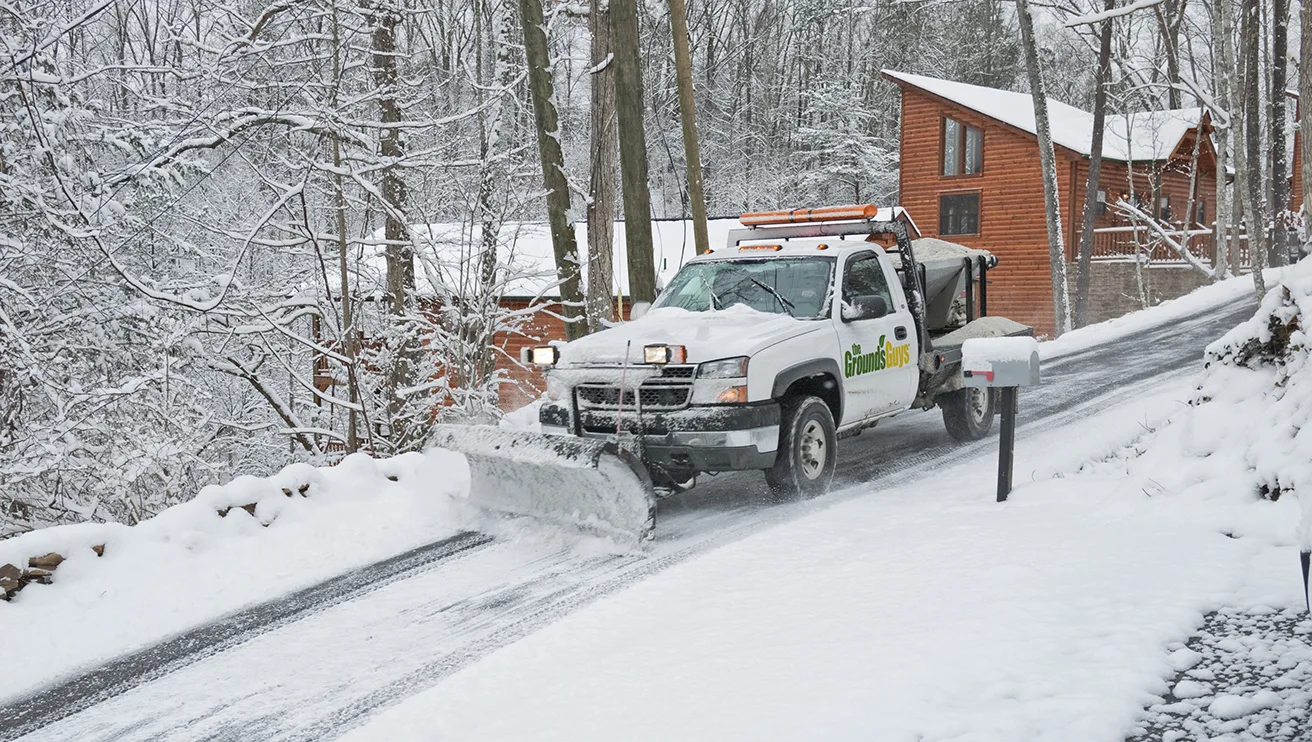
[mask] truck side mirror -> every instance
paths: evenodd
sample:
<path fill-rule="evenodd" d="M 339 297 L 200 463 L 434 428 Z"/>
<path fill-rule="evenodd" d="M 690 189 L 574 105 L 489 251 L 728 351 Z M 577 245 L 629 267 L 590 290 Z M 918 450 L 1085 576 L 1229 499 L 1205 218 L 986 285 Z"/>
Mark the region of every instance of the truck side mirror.
<path fill-rule="evenodd" d="M 842 320 L 846 322 L 881 318 L 888 314 L 888 305 L 884 298 L 878 295 L 855 296 L 850 303 L 844 303 L 842 310 Z"/>
<path fill-rule="evenodd" d="M 648 302 L 638 301 L 633 303 L 630 309 L 629 320 L 632 321 L 636 321 L 646 314 L 651 309 L 651 304 Z"/>

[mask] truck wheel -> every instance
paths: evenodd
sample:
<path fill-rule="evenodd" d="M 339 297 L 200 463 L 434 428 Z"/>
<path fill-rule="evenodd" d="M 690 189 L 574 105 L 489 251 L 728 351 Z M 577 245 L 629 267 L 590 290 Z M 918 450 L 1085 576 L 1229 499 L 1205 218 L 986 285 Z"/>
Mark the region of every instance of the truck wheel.
<path fill-rule="evenodd" d="M 834 475 L 837 451 L 835 425 L 831 411 L 826 403 L 814 396 L 805 396 L 785 403 L 782 412 L 780 440 L 775 464 L 765 471 L 766 481 L 777 496 L 814 497 L 825 493 L 829 488 Z"/>
<path fill-rule="evenodd" d="M 939 396 L 938 403 L 942 410 L 943 422 L 948 433 L 957 441 L 964 442 L 978 440 L 987 436 L 991 428 L 994 415 L 995 399 L 991 390 L 980 388 L 965 388 Z"/>

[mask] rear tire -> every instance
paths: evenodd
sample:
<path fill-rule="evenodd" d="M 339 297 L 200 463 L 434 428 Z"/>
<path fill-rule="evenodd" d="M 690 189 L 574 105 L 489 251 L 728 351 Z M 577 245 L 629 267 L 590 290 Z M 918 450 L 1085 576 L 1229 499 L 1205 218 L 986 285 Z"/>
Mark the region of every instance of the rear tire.
<path fill-rule="evenodd" d="M 829 488 L 833 479 L 837 454 L 835 425 L 832 413 L 825 402 L 815 396 L 805 396 L 784 402 L 781 418 L 780 440 L 775 464 L 764 472 L 767 482 L 775 496 L 809 498 L 824 494 Z"/>
<path fill-rule="evenodd" d="M 975 388 L 965 388 L 938 396 L 938 403 L 941 408 L 944 425 L 950 436 L 961 443 L 982 439 L 988 435 L 991 429 L 995 410 L 995 396 L 991 389 Z"/>

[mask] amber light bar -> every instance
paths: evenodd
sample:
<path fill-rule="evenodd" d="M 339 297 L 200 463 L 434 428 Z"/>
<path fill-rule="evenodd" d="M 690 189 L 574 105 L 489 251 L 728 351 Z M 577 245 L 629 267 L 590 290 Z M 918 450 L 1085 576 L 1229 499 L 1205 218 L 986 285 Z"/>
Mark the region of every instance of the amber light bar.
<path fill-rule="evenodd" d="M 746 226 L 757 226 L 791 224 L 870 219 L 875 218 L 878 212 L 878 206 L 871 204 L 776 211 L 744 213 L 740 217 L 740 223 Z"/>

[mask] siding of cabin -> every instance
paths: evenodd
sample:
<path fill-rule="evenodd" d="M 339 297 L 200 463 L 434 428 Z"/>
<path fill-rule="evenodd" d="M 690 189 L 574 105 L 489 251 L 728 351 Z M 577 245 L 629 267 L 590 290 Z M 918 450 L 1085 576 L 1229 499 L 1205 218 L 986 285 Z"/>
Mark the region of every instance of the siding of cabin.
<path fill-rule="evenodd" d="M 1043 192 L 1038 151 L 1034 136 L 918 89 L 902 85 L 900 198 L 925 237 L 939 237 L 939 197 L 944 194 L 974 190 L 980 193 L 979 235 L 945 235 L 941 238 L 991 252 L 999 257 L 999 267 L 989 272 L 989 314 L 1006 316 L 1034 327 L 1037 334 L 1051 334 L 1054 327 Z M 983 130 L 982 172 L 978 175 L 945 177 L 941 175 L 942 119 L 946 116 Z M 1069 178 L 1058 178 L 1063 205 L 1070 202 Z M 1058 173 L 1069 172 L 1069 164 L 1058 159 Z"/>

